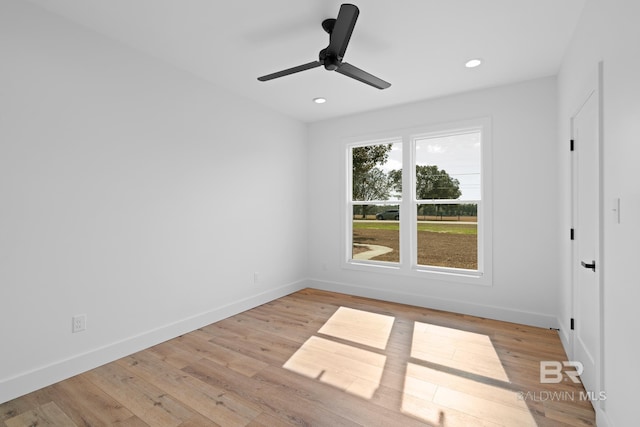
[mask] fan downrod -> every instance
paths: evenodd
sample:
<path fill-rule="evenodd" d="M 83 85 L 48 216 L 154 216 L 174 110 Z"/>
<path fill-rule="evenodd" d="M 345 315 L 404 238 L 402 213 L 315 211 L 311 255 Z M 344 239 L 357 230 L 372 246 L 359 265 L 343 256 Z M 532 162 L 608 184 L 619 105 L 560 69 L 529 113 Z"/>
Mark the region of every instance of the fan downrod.
<path fill-rule="evenodd" d="M 320 50 L 319 57 L 319 62 L 323 65 L 325 69 L 331 71 L 335 71 L 341 64 L 341 60 L 334 56 L 326 54 L 327 48 Z M 322 27 L 326 33 L 327 33 L 331 36 L 337 19 L 331 18 L 327 18 L 322 23 Z"/>

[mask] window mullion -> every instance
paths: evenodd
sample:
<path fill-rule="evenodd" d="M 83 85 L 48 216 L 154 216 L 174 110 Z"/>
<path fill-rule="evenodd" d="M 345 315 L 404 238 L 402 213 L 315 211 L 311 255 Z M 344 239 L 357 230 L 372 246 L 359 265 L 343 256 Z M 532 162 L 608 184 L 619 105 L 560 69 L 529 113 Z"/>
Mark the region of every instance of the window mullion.
<path fill-rule="evenodd" d="M 402 139 L 403 149 L 402 188 L 402 201 L 400 226 L 401 264 L 402 269 L 410 270 L 415 263 L 416 258 L 415 253 L 416 246 L 414 237 L 416 216 L 413 206 L 414 195 L 413 164 L 413 150 L 411 138 L 407 135 L 403 135 Z"/>

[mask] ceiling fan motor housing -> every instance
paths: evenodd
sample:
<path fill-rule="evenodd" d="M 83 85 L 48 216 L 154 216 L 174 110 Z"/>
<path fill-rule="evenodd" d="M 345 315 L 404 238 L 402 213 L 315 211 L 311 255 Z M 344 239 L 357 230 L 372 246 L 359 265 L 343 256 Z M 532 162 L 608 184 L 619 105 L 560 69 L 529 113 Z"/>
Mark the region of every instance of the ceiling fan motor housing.
<path fill-rule="evenodd" d="M 342 64 L 342 60 L 333 55 L 327 55 L 327 48 L 324 49 L 319 52 L 319 62 L 324 65 L 325 70 L 334 71 Z"/>

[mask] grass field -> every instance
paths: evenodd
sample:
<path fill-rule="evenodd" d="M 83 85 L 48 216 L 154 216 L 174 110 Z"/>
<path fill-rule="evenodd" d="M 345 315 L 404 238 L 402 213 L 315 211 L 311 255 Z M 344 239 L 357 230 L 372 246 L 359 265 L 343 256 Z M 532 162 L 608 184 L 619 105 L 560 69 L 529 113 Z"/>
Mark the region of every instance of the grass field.
<path fill-rule="evenodd" d="M 418 264 L 425 265 L 477 270 L 477 224 L 463 224 L 452 222 L 435 223 L 431 222 L 425 223 L 420 222 L 418 226 Z M 371 244 L 384 246 L 392 248 L 391 252 L 372 259 L 381 261 L 398 262 L 400 258 L 399 247 L 399 223 L 386 221 L 353 221 L 353 243 L 362 244 Z M 365 248 L 353 246 L 354 254 L 366 250 Z"/>
<path fill-rule="evenodd" d="M 477 224 L 461 224 L 453 222 L 434 223 L 432 222 L 418 222 L 418 231 L 426 231 L 440 233 L 462 234 L 477 235 Z M 368 221 L 364 222 L 353 222 L 353 229 L 386 230 L 399 230 L 399 222 L 379 221 Z"/>
<path fill-rule="evenodd" d="M 418 221 L 440 221 L 445 223 L 466 222 L 477 222 L 477 216 L 432 216 L 418 215 L 417 218 Z M 365 220 L 378 221 L 375 215 L 367 215 Z M 362 216 L 359 214 L 353 216 L 353 220 L 363 220 Z"/>

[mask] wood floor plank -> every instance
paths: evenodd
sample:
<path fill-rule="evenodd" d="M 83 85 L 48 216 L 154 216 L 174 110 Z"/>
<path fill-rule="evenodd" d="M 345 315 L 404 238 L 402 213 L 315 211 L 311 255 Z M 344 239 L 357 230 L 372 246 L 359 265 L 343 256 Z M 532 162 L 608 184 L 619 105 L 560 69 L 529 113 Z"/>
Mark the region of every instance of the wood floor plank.
<path fill-rule="evenodd" d="M 54 402 L 50 402 L 5 421 L 6 427 L 40 426 L 38 427 L 57 426 L 66 426 L 70 427 L 77 426 Z"/>
<path fill-rule="evenodd" d="M 260 409 L 236 394 L 207 384 L 175 368 L 165 366 L 159 358 L 141 351 L 118 362 L 146 381 L 161 389 L 166 390 L 172 397 L 189 406 L 207 418 L 222 426 L 241 426 L 245 425 L 260 413 Z"/>
<path fill-rule="evenodd" d="M 337 393 L 334 387 L 321 383 L 310 382 L 305 378 L 283 368 L 269 366 L 256 375 L 257 380 L 271 385 L 277 389 L 285 388 L 289 391 L 305 398 L 337 413 L 344 417 L 363 425 L 368 426 L 378 425 L 380 426 L 389 425 L 416 426 L 425 424 L 415 419 L 398 413 L 397 408 L 389 409 L 382 406 L 365 404 L 367 401 L 351 393 Z"/>
<path fill-rule="evenodd" d="M 85 374 L 90 381 L 124 405 L 142 421 L 152 426 L 165 427 L 175 427 L 193 419 L 203 421 L 203 417 L 175 400 L 164 391 L 148 383 L 120 365 L 111 363 L 93 370 Z"/>
<path fill-rule="evenodd" d="M 215 336 L 211 341 L 219 345 L 248 357 L 261 361 L 268 364 L 283 364 L 299 348 L 299 344 L 291 340 L 285 335 L 277 335 L 262 331 L 257 331 L 249 326 L 238 322 L 226 322 L 220 326 L 220 333 Z"/>
<path fill-rule="evenodd" d="M 46 387 L 0 405 L 0 423 L 15 417 L 23 413 L 34 409 L 40 406 L 52 402 L 51 397 L 46 393 L 51 387 Z"/>
<path fill-rule="evenodd" d="M 288 427 L 296 425 L 283 419 L 277 417 L 269 413 L 263 413 L 250 422 L 246 427 Z"/>
<path fill-rule="evenodd" d="M 595 426 L 595 416 L 591 403 L 582 396 L 583 386 L 566 380 L 554 385 L 540 383 L 540 362 L 546 360 L 568 360 L 556 331 L 313 289 L 304 289 L 69 379 L 0 405 L 0 424 L 9 427 L 60 425 L 96 426 L 113 425 L 139 427 L 264 426 L 472 426 L 505 427 L 533 425 L 540 427 Z M 555 393 L 552 399 L 539 398 L 546 393 Z"/>
<path fill-rule="evenodd" d="M 155 355 L 164 362 L 176 368 L 180 369 L 200 359 L 201 356 L 185 349 L 178 343 L 177 338 L 172 340 L 159 344 L 148 349 L 147 351 Z"/>
<path fill-rule="evenodd" d="M 196 354 L 202 358 L 206 358 L 220 365 L 236 371 L 250 377 L 268 364 L 258 360 L 231 350 L 208 340 L 211 336 L 204 334 L 198 334 L 196 330 L 195 333 L 181 337 L 176 341 L 181 344 L 182 348 L 188 351 L 192 354 Z"/>
<path fill-rule="evenodd" d="M 50 394 L 52 398 L 61 409 L 78 425 L 114 425 L 119 424 L 135 416 L 131 411 L 98 388 L 82 375 L 80 375 L 53 385 Z"/>
<path fill-rule="evenodd" d="M 148 424 L 143 421 L 138 417 L 134 415 L 135 416 L 133 416 L 129 418 L 118 422 L 114 424 L 118 427 L 153 427 L 152 425 Z"/>
<path fill-rule="evenodd" d="M 271 384 L 267 384 L 246 378 L 240 374 L 229 371 L 218 373 L 215 364 L 209 360 L 203 359 L 198 364 L 185 368 L 184 371 L 215 387 L 219 387 L 231 391 L 239 386 L 246 391 L 249 387 L 253 387 L 252 391 L 241 397 L 250 400 L 264 411 L 268 411 L 273 415 L 289 423 L 305 425 L 348 426 L 358 425 L 332 410 L 327 409 L 313 401 L 306 398 L 296 393 L 287 387 L 283 388 L 276 388 Z"/>
<path fill-rule="evenodd" d="M 513 393 L 511 402 L 498 402 L 489 399 L 477 393 L 469 394 L 448 388 L 440 385 L 434 397 L 433 402 L 439 405 L 500 425 L 524 427 L 536 427 L 536 422 L 524 402 L 519 402 Z M 520 403 L 521 407 L 514 407 L 514 403 Z"/>

